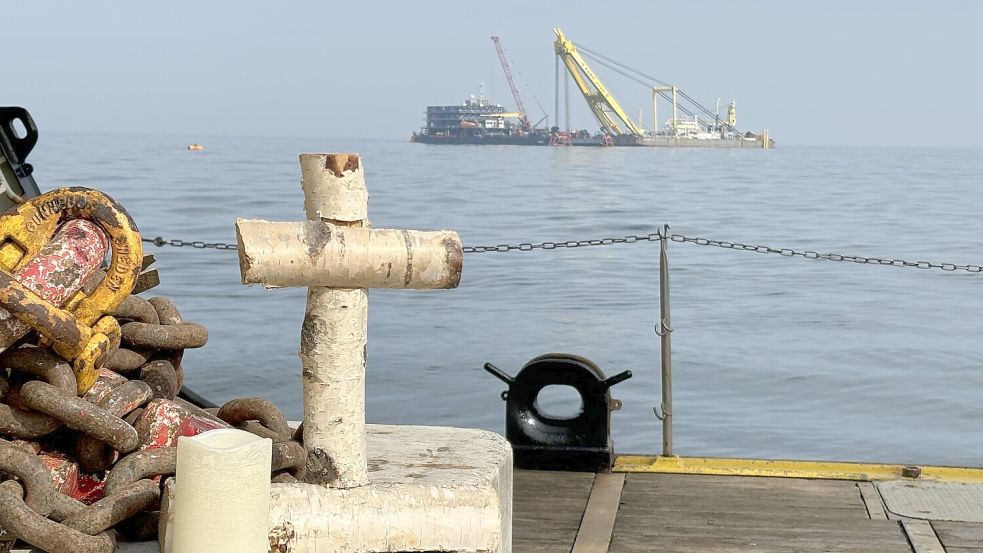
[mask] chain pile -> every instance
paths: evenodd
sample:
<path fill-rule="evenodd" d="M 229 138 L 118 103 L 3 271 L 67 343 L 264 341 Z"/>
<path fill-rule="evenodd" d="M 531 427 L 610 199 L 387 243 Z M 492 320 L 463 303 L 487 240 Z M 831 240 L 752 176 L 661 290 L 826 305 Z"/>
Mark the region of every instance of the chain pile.
<path fill-rule="evenodd" d="M 92 388 L 79 398 L 75 374 L 67 361 L 47 349 L 26 342 L 0 353 L 0 552 L 9 551 L 17 539 L 51 553 L 109 553 L 115 549 L 116 532 L 127 540 L 153 539 L 158 533 L 163 481 L 175 473 L 177 437 L 233 426 L 273 439 L 273 481 L 291 481 L 303 477 L 306 454 L 281 413 L 270 401 L 254 398 L 232 400 L 220 409 L 201 409 L 178 397 L 184 377 L 183 350 L 205 346 L 208 331 L 201 325 L 184 321 L 174 303 L 163 297 L 144 298 L 130 294 L 113 314 L 121 326 L 121 346 L 109 356 Z M 157 284 L 156 271 L 145 271 L 137 281 L 137 290 L 143 292 Z M 154 261 L 148 256 L 143 269 Z"/>

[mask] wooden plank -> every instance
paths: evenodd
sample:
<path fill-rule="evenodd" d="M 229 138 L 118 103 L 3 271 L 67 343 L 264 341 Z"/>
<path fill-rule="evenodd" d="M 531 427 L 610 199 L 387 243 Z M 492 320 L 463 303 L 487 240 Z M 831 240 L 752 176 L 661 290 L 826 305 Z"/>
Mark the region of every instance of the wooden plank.
<path fill-rule="evenodd" d="M 920 520 L 906 519 L 901 522 L 903 528 L 908 538 L 915 553 L 946 553 L 943 547 L 931 525 L 928 521 Z"/>
<path fill-rule="evenodd" d="M 898 524 L 884 519 L 872 520 L 856 482 L 740 477 L 677 475 L 632 473 L 628 475 L 622 497 L 622 503 L 609 549 L 610 553 L 637 553 L 652 551 L 687 553 L 773 553 L 793 551 L 805 553 L 837 552 L 911 553 L 908 540 Z"/>
<path fill-rule="evenodd" d="M 616 532 L 615 542 L 653 543 L 657 542 L 672 543 L 690 543 L 697 539 L 726 543 L 736 540 L 760 545 L 775 544 L 834 547 L 859 546 L 876 547 L 889 550 L 908 552 L 907 542 L 895 523 L 884 521 L 891 524 L 891 529 L 868 533 L 858 529 L 845 533 L 842 528 L 831 527 L 804 529 L 791 527 L 787 528 L 717 528 L 712 526 L 698 528 L 664 527 L 647 531 L 629 531 L 619 528 Z"/>
<path fill-rule="evenodd" d="M 764 499 L 773 499 L 787 501 L 793 500 L 803 504 L 814 503 L 821 503 L 827 505 L 832 505 L 836 504 L 863 507 L 863 501 L 855 486 L 832 493 L 801 492 L 792 490 L 756 490 L 734 489 L 721 485 L 708 489 L 702 489 L 698 487 L 687 489 L 660 488 L 634 489 L 625 492 L 640 497 L 712 497 L 730 500 L 743 498 Z"/>
<path fill-rule="evenodd" d="M 781 525 L 795 525 L 800 527 L 823 526 L 834 525 L 838 527 L 869 526 L 870 520 L 862 513 L 840 510 L 833 512 L 814 509 L 804 510 L 788 510 L 783 512 L 735 511 L 677 511 L 669 509 L 662 511 L 640 511 L 633 509 L 627 510 L 623 508 L 618 517 L 632 523 L 643 524 L 647 521 L 658 520 L 660 524 L 685 526 L 713 525 L 722 527 L 751 528 L 759 526 L 770 527 Z"/>
<path fill-rule="evenodd" d="M 818 543 L 792 543 L 780 541 L 762 542 L 752 540 L 708 538 L 694 538 L 690 540 L 654 540 L 646 542 L 623 543 L 612 543 L 611 551 L 617 553 L 772 553 L 911 553 L 907 541 L 893 546 L 860 544 Z"/>
<path fill-rule="evenodd" d="M 794 489 L 799 490 L 817 489 L 821 490 L 838 489 L 850 489 L 854 487 L 856 481 L 825 480 L 792 478 L 741 476 L 701 475 L 677 474 L 664 474 L 654 473 L 645 475 L 643 481 L 656 482 L 665 487 L 676 487 L 690 488 L 703 485 L 710 486 L 718 486 L 722 484 L 732 488 Z M 640 473 L 631 473 L 635 476 L 644 476 Z"/>
<path fill-rule="evenodd" d="M 625 480 L 625 473 L 598 473 L 595 478 L 593 487 L 571 553 L 607 553 L 619 508 L 621 496 Z"/>
<path fill-rule="evenodd" d="M 880 553 L 911 553 L 911 549 L 900 528 L 896 528 L 898 535 L 891 539 L 868 539 L 861 536 L 845 539 L 837 535 L 834 528 L 825 536 L 800 536 L 793 533 L 766 536 L 757 534 L 707 535 L 699 533 L 684 536 L 674 535 L 663 536 L 623 534 L 617 530 L 610 549 L 611 553 L 621 553 L 632 545 L 643 544 L 652 547 L 651 551 L 673 551 L 684 546 L 703 548 L 708 552 L 716 552 L 718 548 L 728 548 L 743 547 L 745 551 L 751 552 L 760 549 L 776 549 L 788 551 L 818 550 L 829 551 L 876 551 Z"/>
<path fill-rule="evenodd" d="M 643 496 L 636 494 L 629 494 L 626 490 L 623 500 L 631 500 L 638 510 L 714 510 L 728 512 L 769 511 L 779 513 L 790 509 L 807 511 L 829 509 L 853 514 L 867 520 L 867 510 L 859 496 L 852 502 L 819 501 L 799 498 L 775 497 L 740 497 L 728 496 L 714 497 L 709 495 Z"/>
<path fill-rule="evenodd" d="M 569 553 L 576 537 L 591 490 L 595 475 L 590 473 L 516 470 L 513 477 L 513 550 L 517 553 Z"/>
<path fill-rule="evenodd" d="M 640 504 L 656 508 L 659 503 L 678 505 L 703 505 L 707 507 L 714 505 L 722 510 L 734 510 L 741 511 L 766 509 L 779 510 L 789 507 L 852 508 L 866 516 L 867 508 L 854 482 L 821 481 L 754 477 L 731 477 L 687 475 L 632 474 L 624 493 L 625 499 L 638 499 Z"/>
<path fill-rule="evenodd" d="M 569 488 L 580 487 L 584 485 L 590 485 L 593 481 L 594 473 L 580 472 L 544 471 L 522 470 L 515 470 L 515 478 L 523 484 L 522 488 L 532 488 L 548 486 L 554 487 Z"/>
<path fill-rule="evenodd" d="M 874 485 L 870 482 L 859 482 L 857 485 L 859 489 L 870 519 L 877 520 L 885 520 L 888 518 L 882 498 Z"/>
<path fill-rule="evenodd" d="M 771 513 L 748 512 L 744 513 L 727 513 L 695 514 L 687 512 L 648 514 L 632 513 L 627 505 L 623 505 L 618 518 L 619 523 L 623 522 L 625 530 L 632 531 L 636 525 L 640 532 L 664 530 L 668 533 L 676 530 L 685 531 L 692 529 L 705 529 L 709 532 L 736 530 L 759 530 L 769 532 L 788 529 L 800 532 L 838 532 L 842 535 L 855 534 L 859 535 L 890 534 L 901 536 L 900 530 L 896 522 L 883 520 L 874 522 L 869 519 L 822 518 L 821 513 L 813 513 L 804 517 L 794 513 L 783 516 L 776 516 Z"/>
<path fill-rule="evenodd" d="M 682 495 L 709 494 L 714 496 L 731 497 L 747 496 L 752 497 L 792 497 L 819 500 L 837 500 L 854 504 L 859 504 L 859 497 L 855 483 L 851 483 L 848 487 L 820 490 L 801 490 L 790 488 L 761 489 L 734 487 L 724 484 L 718 484 L 710 486 L 674 486 L 655 483 L 642 487 L 637 487 L 630 492 L 637 495 Z"/>
<path fill-rule="evenodd" d="M 983 523 L 971 523 L 940 521 L 932 521 L 932 526 L 943 545 L 947 551 L 954 547 L 979 548 L 983 548 Z"/>

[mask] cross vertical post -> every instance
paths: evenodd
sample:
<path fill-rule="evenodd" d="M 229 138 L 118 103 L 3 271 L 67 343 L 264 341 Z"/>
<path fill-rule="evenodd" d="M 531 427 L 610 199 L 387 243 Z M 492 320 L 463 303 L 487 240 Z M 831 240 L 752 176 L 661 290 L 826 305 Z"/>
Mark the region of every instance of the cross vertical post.
<path fill-rule="evenodd" d="M 304 404 L 304 441 L 307 452 L 307 482 L 341 488 L 357 487 L 368 483 L 365 437 L 365 381 L 368 290 L 364 288 L 335 288 L 312 286 L 308 288 L 306 313 L 302 328 L 300 351 Z M 346 227 L 365 228 L 369 226 L 367 219 L 367 193 L 361 159 L 356 154 L 301 154 L 300 159 L 305 212 L 308 219 Z"/>

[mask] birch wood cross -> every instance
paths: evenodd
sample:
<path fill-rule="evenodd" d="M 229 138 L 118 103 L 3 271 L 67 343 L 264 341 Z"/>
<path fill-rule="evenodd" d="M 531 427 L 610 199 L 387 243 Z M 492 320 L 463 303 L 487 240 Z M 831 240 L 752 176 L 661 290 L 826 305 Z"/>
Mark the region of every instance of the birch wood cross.
<path fill-rule="evenodd" d="M 432 232 L 367 228 L 367 197 L 361 160 L 357 154 L 304 154 L 300 156 L 307 222 L 274 222 L 238 219 L 236 224 L 242 283 L 279 287 L 308 287 L 307 310 L 301 333 L 300 353 L 304 396 L 304 444 L 307 451 L 307 481 L 340 489 L 368 484 L 365 444 L 365 358 L 368 288 L 454 289 L 460 280 L 463 259 L 461 242 L 456 232 L 445 230 Z"/>

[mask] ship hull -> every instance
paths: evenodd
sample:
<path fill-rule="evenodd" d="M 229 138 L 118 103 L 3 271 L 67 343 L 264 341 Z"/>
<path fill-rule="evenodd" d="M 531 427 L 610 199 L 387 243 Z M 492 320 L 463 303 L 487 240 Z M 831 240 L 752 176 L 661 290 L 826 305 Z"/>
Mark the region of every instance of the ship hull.
<path fill-rule="evenodd" d="M 526 136 L 522 137 L 516 136 L 434 136 L 423 134 L 418 134 L 412 139 L 416 143 L 450 145 L 512 145 L 535 146 L 544 146 L 549 144 L 549 137 L 545 136 Z"/>
<path fill-rule="evenodd" d="M 761 137 L 751 138 L 732 138 L 704 139 L 664 136 L 652 136 L 641 138 L 624 136 L 614 138 L 615 145 L 622 146 L 661 147 L 692 148 L 722 148 L 726 149 L 743 148 L 758 149 L 775 147 L 774 140 L 769 139 L 766 147 Z"/>

